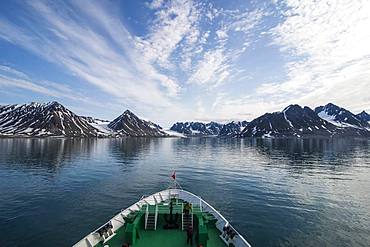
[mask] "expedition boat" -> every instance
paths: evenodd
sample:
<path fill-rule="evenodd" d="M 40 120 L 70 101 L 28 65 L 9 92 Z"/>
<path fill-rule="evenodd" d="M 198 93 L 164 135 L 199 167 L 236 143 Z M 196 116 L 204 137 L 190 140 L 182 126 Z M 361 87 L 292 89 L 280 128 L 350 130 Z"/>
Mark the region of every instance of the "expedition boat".
<path fill-rule="evenodd" d="M 192 193 L 182 189 L 176 181 L 176 177 L 174 173 L 174 186 L 167 189 L 148 196 L 144 196 L 136 203 L 120 212 L 107 222 L 75 244 L 74 247 L 180 247 L 184 246 L 209 247 L 222 247 L 226 246 L 245 247 L 252 247 L 231 225 L 228 220 L 224 217 L 214 208 L 200 197 Z"/>

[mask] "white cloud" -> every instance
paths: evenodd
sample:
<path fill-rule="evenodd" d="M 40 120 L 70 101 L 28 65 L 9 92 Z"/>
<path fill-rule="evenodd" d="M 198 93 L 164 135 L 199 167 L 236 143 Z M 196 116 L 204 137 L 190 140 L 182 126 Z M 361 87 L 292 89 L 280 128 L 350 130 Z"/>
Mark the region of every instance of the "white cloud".
<path fill-rule="evenodd" d="M 62 98 L 71 99 L 77 101 L 81 101 L 88 102 L 89 98 L 79 93 L 67 86 L 62 84 L 49 81 L 35 81 L 31 80 L 29 76 L 22 72 L 11 67 L 3 65 L 0 65 L 0 88 L 18 88 L 31 91 L 37 93 L 45 95 L 62 99 Z"/>
<path fill-rule="evenodd" d="M 229 25 L 228 29 L 233 31 L 249 33 L 256 25 L 260 22 L 264 15 L 268 15 L 266 14 L 268 13 L 260 9 L 256 9 L 256 10 L 233 14 L 233 22 Z"/>
<path fill-rule="evenodd" d="M 296 62 L 287 63 L 286 67 L 288 80 L 282 83 L 264 84 L 257 90 L 258 94 L 264 96 L 269 95 L 278 102 L 296 102 L 313 106 L 331 101 L 358 110 L 366 104 L 370 104 L 370 100 L 366 93 L 370 87 L 370 45 L 370 34 L 369 30 L 370 22 L 370 1 L 321 1 L 317 2 L 305 1 L 300 2 L 292 1 L 286 1 L 288 10 L 284 12 L 285 20 L 270 31 L 274 38 L 274 44 L 281 47 L 281 51 L 290 56 L 296 56 Z"/>
<path fill-rule="evenodd" d="M 266 14 L 263 10 L 259 9 L 243 12 L 239 10 L 234 11 L 226 10 L 217 10 L 213 8 L 207 12 L 206 15 L 211 21 L 217 16 L 222 18 L 222 19 L 215 28 L 216 29 L 214 33 L 216 41 L 212 49 L 206 49 L 203 54 L 202 58 L 197 62 L 195 66 L 191 71 L 192 73 L 188 80 L 188 83 L 206 86 L 216 87 L 228 82 L 231 74 L 236 71 L 238 57 L 243 53 L 249 45 L 253 35 L 253 30 L 261 23 L 263 16 Z M 210 43 L 209 37 L 211 32 L 206 32 L 201 37 L 201 43 Z M 235 46 L 233 43 L 236 33 L 238 33 L 241 43 Z M 215 14 L 210 16 L 210 12 Z"/>
<path fill-rule="evenodd" d="M 125 101 L 151 105 L 155 101 L 158 106 L 170 106 L 170 99 L 166 96 L 175 96 L 178 92 L 178 86 L 174 79 L 158 72 L 155 68 L 142 58 L 139 51 L 135 50 L 127 31 L 118 18 L 112 18 L 104 11 L 108 9 L 86 2 L 69 9 L 65 6 L 48 5 L 43 2 L 29 2 L 34 14 L 29 16 L 29 22 L 37 24 L 35 28 L 25 30 L 6 21 L 0 21 L 1 28 L 0 36 L 11 42 L 24 47 L 53 63 L 59 64 L 76 76 L 98 87 L 117 98 Z M 86 22 L 78 22 L 82 12 L 90 18 L 94 17 L 93 23 L 96 23 L 112 36 L 122 50 L 117 50 L 111 44 L 109 39 L 105 37 Z M 65 7 L 67 11 L 57 11 L 57 7 Z M 161 87 L 167 90 L 167 94 L 162 91 Z M 80 12 L 76 11 L 81 6 Z"/>
<path fill-rule="evenodd" d="M 288 104 L 297 103 L 314 107 L 331 102 L 341 105 L 354 112 L 369 109 L 370 101 L 368 94 L 370 86 L 370 34 L 369 30 L 370 22 L 370 1 L 292 1 L 288 0 L 280 4 L 280 9 L 285 9 L 283 13 L 284 18 L 280 24 L 270 30 L 273 40 L 273 45 L 277 46 L 289 62 L 285 64 L 286 75 L 287 79 L 279 82 L 265 83 L 258 86 L 253 92 L 237 98 L 232 95 L 225 95 L 215 104 L 216 114 L 231 117 L 237 115 L 242 116 L 246 113 L 251 113 L 250 119 L 266 112 L 280 110 Z"/>
<path fill-rule="evenodd" d="M 13 68 L 9 66 L 3 65 L 0 64 L 0 74 L 5 75 L 10 75 L 12 77 L 16 77 L 24 79 L 29 79 L 29 77 L 24 73 Z"/>
<path fill-rule="evenodd" d="M 223 82 L 229 75 L 228 67 L 229 69 L 228 59 L 225 54 L 223 49 L 217 49 L 219 50 L 209 51 L 205 53 L 203 59 L 199 62 L 197 67 L 193 74 L 189 79 L 188 83 L 201 84 L 214 83 L 212 84 L 216 85 Z"/>
<path fill-rule="evenodd" d="M 126 25 L 114 1 L 82 1 L 64 2 L 30 1 L 21 6 L 28 14 L 12 19 L 0 18 L 0 38 L 26 49 L 75 76 L 80 81 L 87 82 L 111 96 L 112 101 L 142 109 L 142 115 L 160 116 L 164 111 L 168 120 L 179 114 L 183 118 L 204 117 L 208 119 L 249 119 L 265 112 L 277 110 L 290 103 L 300 103 L 312 106 L 332 101 L 352 109 L 360 109 L 370 102 L 366 93 L 369 87 L 370 47 L 369 25 L 370 2 L 364 1 L 321 1 L 313 3 L 308 1 L 281 1 L 274 4 L 256 4 L 256 8 L 217 9 L 214 4 L 188 0 L 160 1 L 156 0 L 146 4 L 148 15 L 147 24 L 148 29 L 138 35 Z M 66 90 L 61 83 L 55 84 L 33 79 L 8 67 L 0 67 L 2 86 L 21 88 L 57 97 Z M 264 53 L 264 49 L 280 50 L 282 57 L 272 57 L 268 64 L 285 62 L 285 73 L 274 76 L 280 80 L 257 80 L 255 71 L 267 69 L 258 55 Z M 264 47 L 269 42 L 266 38 L 272 38 L 272 45 Z M 275 21 L 280 23 L 269 30 Z M 244 85 L 252 80 L 254 85 Z M 254 58 L 249 54 L 258 54 Z M 195 109 L 188 109 L 191 104 Z"/>
<path fill-rule="evenodd" d="M 216 31 L 216 35 L 217 35 L 219 39 L 226 39 L 228 36 L 226 31 L 224 30 L 218 30 Z"/>
<path fill-rule="evenodd" d="M 148 4 L 149 8 L 153 9 L 157 9 L 161 7 L 164 1 L 162 0 L 154 0 L 152 1 Z"/>
<path fill-rule="evenodd" d="M 151 62 L 155 62 L 162 67 L 167 68 L 171 68 L 172 64 L 169 58 L 178 47 L 181 41 L 187 38 L 190 43 L 194 43 L 197 39 L 198 33 L 195 24 L 199 17 L 199 14 L 192 1 L 184 0 L 177 0 L 175 1 L 170 1 L 162 8 L 157 11 L 155 20 L 150 33 L 144 37 L 136 37 L 136 45 L 142 52 L 147 60 Z"/>

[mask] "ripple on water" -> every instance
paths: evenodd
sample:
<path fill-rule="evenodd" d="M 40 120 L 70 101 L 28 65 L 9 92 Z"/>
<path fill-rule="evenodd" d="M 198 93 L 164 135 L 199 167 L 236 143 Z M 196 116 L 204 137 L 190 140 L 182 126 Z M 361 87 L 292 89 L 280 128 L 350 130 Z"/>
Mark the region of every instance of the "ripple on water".
<path fill-rule="evenodd" d="M 351 140 L 281 139 L 277 140 L 247 139 L 190 138 L 186 139 L 167 138 L 159 139 L 137 138 L 109 139 L 46 139 L 0 139 L 0 233 L 0 246 L 69 246 L 105 222 L 118 211 L 133 204 L 144 194 L 148 195 L 167 187 L 170 174 L 175 169 L 182 187 L 199 195 L 214 206 L 227 217 L 240 232 L 255 246 L 367 246 L 370 241 L 370 197 L 369 193 L 370 151 L 368 142 Z"/>

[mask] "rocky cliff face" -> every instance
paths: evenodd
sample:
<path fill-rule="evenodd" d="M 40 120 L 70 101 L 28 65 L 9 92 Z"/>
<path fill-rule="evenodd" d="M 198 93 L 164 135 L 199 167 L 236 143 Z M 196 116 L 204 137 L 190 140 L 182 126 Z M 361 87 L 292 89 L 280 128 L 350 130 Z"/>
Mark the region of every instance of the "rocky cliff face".
<path fill-rule="evenodd" d="M 215 122 L 206 123 L 198 122 L 176 122 L 170 129 L 171 131 L 175 131 L 179 133 L 183 134 L 187 136 L 217 136 L 219 133 L 223 125 Z"/>
<path fill-rule="evenodd" d="M 234 121 L 224 125 L 220 131 L 219 136 L 222 137 L 229 137 L 238 136 L 245 127 L 247 126 L 248 122 L 246 121 Z"/>
<path fill-rule="evenodd" d="M 36 103 L 17 105 L 8 105 L 0 106 L 0 136 L 36 136 L 40 137 L 53 136 L 76 137 L 109 137 L 132 136 L 168 136 L 160 126 L 149 121 L 140 119 L 134 114 L 128 110 L 111 122 L 104 120 L 95 119 L 91 117 L 85 117 L 77 115 L 57 102 L 43 103 L 45 104 Z"/>
<path fill-rule="evenodd" d="M 247 125 L 247 127 L 242 131 L 241 136 L 244 137 L 285 137 L 294 136 L 298 137 L 305 136 L 332 136 L 335 130 L 335 126 L 322 119 L 311 109 L 307 107 L 302 108 L 300 105 L 290 105 L 280 112 L 267 113 L 255 119 Z"/>
<path fill-rule="evenodd" d="M 370 128 L 370 124 L 363 118 L 366 118 L 366 113 L 362 113 L 362 115 L 358 116 L 347 110 L 331 103 L 328 104 L 324 106 L 315 107 L 315 111 L 319 117 L 339 127 L 365 128 Z"/>
<path fill-rule="evenodd" d="M 142 136 L 155 137 L 168 136 L 159 125 L 153 123 L 149 121 L 143 120 L 139 118 L 129 110 L 126 110 L 123 114 L 118 117 L 108 124 L 107 127 L 114 131 L 114 135 L 127 136 Z"/>
<path fill-rule="evenodd" d="M 6 105 L 0 107 L 0 134 L 7 136 L 46 136 L 91 137 L 100 136 L 102 133 L 97 129 L 92 126 L 84 119 L 78 116 L 57 102 L 43 103 L 45 104 L 36 103 L 17 105 Z"/>

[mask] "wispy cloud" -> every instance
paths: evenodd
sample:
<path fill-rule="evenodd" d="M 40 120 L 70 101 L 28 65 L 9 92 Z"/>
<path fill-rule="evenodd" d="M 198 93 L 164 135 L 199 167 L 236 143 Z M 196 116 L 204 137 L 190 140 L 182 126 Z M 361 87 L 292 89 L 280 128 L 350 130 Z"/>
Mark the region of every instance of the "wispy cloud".
<path fill-rule="evenodd" d="M 189 83 L 205 84 L 210 82 L 215 85 L 216 85 L 224 81 L 230 74 L 228 70 L 230 66 L 228 62 L 228 58 L 223 49 L 217 49 L 219 50 L 207 51 L 204 55 L 203 59 L 199 62 L 196 69 L 189 79 Z"/>
<path fill-rule="evenodd" d="M 253 118 L 265 112 L 279 110 L 288 104 L 297 103 L 314 107 L 331 101 L 349 108 L 354 111 L 369 109 L 370 99 L 367 92 L 370 87 L 370 46 L 370 33 L 367 29 L 370 25 L 370 3 L 366 1 L 321 1 L 317 2 L 307 1 L 292 1 L 288 0 L 278 2 L 277 10 L 281 11 L 282 21 L 278 25 L 267 31 L 272 37 L 272 46 L 277 47 L 285 58 L 286 80 L 280 80 L 273 82 L 261 83 L 253 92 L 237 98 L 232 95 L 221 95 L 221 99 L 215 102 L 214 107 L 218 115 L 229 116 L 241 116 L 246 113 L 250 113 Z"/>
<path fill-rule="evenodd" d="M 160 108 L 173 107 L 186 82 L 198 84 L 209 84 L 217 85 L 226 81 L 230 74 L 232 59 L 240 47 L 228 47 L 228 36 L 231 32 L 240 31 L 246 32 L 254 27 L 258 22 L 260 16 L 254 14 L 249 16 L 242 13 L 231 13 L 188 0 L 176 0 L 174 1 L 153 1 L 147 6 L 154 11 L 153 18 L 150 22 L 148 33 L 139 37 L 129 32 L 112 3 L 107 2 L 81 1 L 58 3 L 46 1 L 33 1 L 25 3 L 29 14 L 19 19 L 17 23 L 4 19 L 0 20 L 0 37 L 14 44 L 27 49 L 41 57 L 64 68 L 75 76 L 94 85 L 117 99 L 129 104 L 140 104 L 150 106 L 155 102 L 155 106 Z M 228 28 L 221 30 L 218 23 L 212 24 L 205 13 L 212 13 L 212 18 L 223 15 L 225 22 L 222 26 Z M 186 72 L 179 77 L 179 71 Z"/>
<path fill-rule="evenodd" d="M 366 1 L 321 1 L 317 2 L 284 0 L 280 1 L 243 3 L 238 6 L 188 0 L 177 0 L 169 1 L 155 0 L 139 5 L 145 9 L 144 30 L 139 30 L 123 16 L 117 1 L 73 1 L 57 2 L 44 0 L 24 2 L 16 7 L 22 10 L 20 15 L 1 15 L 0 20 L 0 39 L 31 52 L 81 82 L 110 97 L 95 100 L 141 110 L 141 114 L 167 123 L 173 121 L 173 116 L 183 119 L 250 119 L 267 111 L 277 110 L 290 103 L 299 103 L 313 106 L 331 101 L 355 109 L 368 109 L 370 99 L 365 92 L 369 89 L 370 45 L 369 18 L 370 4 Z M 13 87 L 55 97 L 80 97 L 72 93 L 73 83 L 34 79 L 14 66 L 1 66 L 0 71 L 0 86 L 9 88 Z"/>
<path fill-rule="evenodd" d="M 358 110 L 370 103 L 370 98 L 363 93 L 370 88 L 370 79 L 370 73 L 368 69 L 370 65 L 370 33 L 367 29 L 370 25 L 370 3 L 366 1 L 321 1 L 317 2 L 305 1 L 298 2 L 294 1 L 285 1 L 287 10 L 283 12 L 285 20 L 270 31 L 274 38 L 273 44 L 278 45 L 283 53 L 295 60 L 286 64 L 288 80 L 282 83 L 264 84 L 259 88 L 258 93 L 262 95 L 269 95 L 278 101 L 294 101 L 313 106 L 331 100 Z M 345 92 L 341 92 L 345 88 Z"/>
<path fill-rule="evenodd" d="M 163 86 L 168 89 L 170 95 L 175 94 L 173 81 L 166 76 L 160 73 L 144 60 L 140 54 L 135 49 L 132 39 L 122 23 L 120 23 L 118 18 L 110 18 L 99 6 L 86 2 L 84 6 L 80 1 L 78 6 L 61 6 L 43 2 L 33 1 L 29 3 L 33 14 L 27 17 L 29 22 L 37 23 L 37 29 L 24 29 L 2 20 L 0 35 L 9 41 L 22 46 L 53 63 L 61 65 L 73 74 L 124 101 L 138 102 L 142 104 L 150 104 L 154 101 L 160 106 L 169 105 L 168 96 L 159 87 Z M 118 43 L 124 42 L 120 50 L 113 47 L 109 39 L 98 32 L 96 27 L 92 24 L 96 22 L 99 27 L 105 27 L 104 31 L 113 35 L 113 27 L 116 31 L 114 40 Z M 94 21 L 82 22 L 80 12 L 87 14 L 86 18 L 94 16 Z M 58 7 L 65 11 L 57 11 Z"/>
<path fill-rule="evenodd" d="M 89 98 L 79 93 L 67 86 L 63 84 L 58 83 L 49 81 L 33 81 L 28 75 L 9 66 L 0 65 L 0 88 L 18 88 L 49 96 L 57 98 L 65 98 L 80 101 L 88 102 Z"/>

